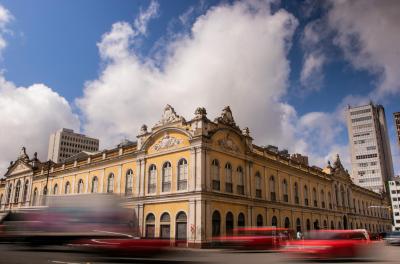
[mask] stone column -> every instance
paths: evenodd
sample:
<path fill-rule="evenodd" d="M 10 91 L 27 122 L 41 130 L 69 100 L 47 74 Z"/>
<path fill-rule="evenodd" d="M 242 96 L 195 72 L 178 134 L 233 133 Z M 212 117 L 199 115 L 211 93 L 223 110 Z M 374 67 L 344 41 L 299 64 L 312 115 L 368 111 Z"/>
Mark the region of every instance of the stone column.
<path fill-rule="evenodd" d="M 190 161 L 188 180 L 188 191 L 193 191 L 196 189 L 197 173 L 196 166 L 197 168 L 197 149 L 196 147 L 192 147 L 190 150 L 190 158 L 189 163 Z M 178 174 L 179 173 L 175 174 L 178 175 Z"/>
<path fill-rule="evenodd" d="M 248 224 L 245 225 L 249 226 L 255 226 L 255 224 L 253 222 L 253 208 L 250 204 L 248 207 L 248 215 L 247 213 L 248 217 L 247 222 Z"/>
<path fill-rule="evenodd" d="M 196 226 L 195 243 L 200 245 L 206 241 L 206 204 L 204 200 L 196 200 L 195 209 L 196 210 L 195 219 Z"/>
<path fill-rule="evenodd" d="M 122 193 L 121 191 L 121 187 L 122 171 L 122 163 L 118 168 L 117 183 L 117 191 L 120 195 Z"/>
<path fill-rule="evenodd" d="M 71 194 L 74 194 L 75 192 L 75 188 L 76 176 L 77 176 L 76 173 L 73 177 L 72 183 Z"/>
<path fill-rule="evenodd" d="M 200 147 L 196 149 L 196 185 L 195 190 L 197 191 L 201 191 L 206 189 L 206 178 L 207 172 L 206 167 L 205 150 L 201 147 Z"/>
<path fill-rule="evenodd" d="M 141 176 L 141 161 L 142 160 L 138 159 L 136 161 L 136 176 L 135 193 L 138 197 L 139 196 L 140 190 L 140 185 L 142 181 Z"/>
<path fill-rule="evenodd" d="M 146 180 L 146 172 L 145 168 L 146 164 L 145 159 L 141 159 L 140 168 L 140 187 L 139 196 L 142 197 L 145 195 L 145 186 L 147 181 Z"/>
<path fill-rule="evenodd" d="M 211 168 L 210 170 L 211 161 L 210 158 L 208 151 L 205 151 L 205 158 L 206 162 L 204 176 L 205 174 L 205 186 L 206 186 L 205 190 L 207 191 L 211 191 L 212 189 Z"/>
<path fill-rule="evenodd" d="M 245 161 L 244 175 L 245 185 L 245 194 L 247 197 L 251 197 L 252 196 L 250 184 L 251 184 L 251 182 L 250 177 L 251 179 L 250 172 L 250 163 L 249 161 Z"/>
<path fill-rule="evenodd" d="M 190 199 L 189 202 L 188 221 L 187 230 L 188 238 L 188 242 L 189 244 L 193 244 L 195 242 L 196 238 L 196 201 L 192 199 Z"/>
<path fill-rule="evenodd" d="M 140 203 L 140 204 L 137 205 L 135 209 L 136 209 L 136 213 L 138 222 L 138 228 L 140 231 L 140 236 L 142 237 L 146 235 L 145 232 L 145 225 L 144 220 L 145 222 L 144 215 L 144 211 L 143 209 L 144 205 Z"/>
<path fill-rule="evenodd" d="M 85 193 L 88 193 L 89 181 L 89 177 L 90 171 L 88 171 L 88 173 L 86 175 L 86 182 L 85 189 Z"/>
<path fill-rule="evenodd" d="M 101 173 L 100 180 L 100 193 L 103 193 L 104 189 L 104 181 L 105 169 L 103 169 Z"/>

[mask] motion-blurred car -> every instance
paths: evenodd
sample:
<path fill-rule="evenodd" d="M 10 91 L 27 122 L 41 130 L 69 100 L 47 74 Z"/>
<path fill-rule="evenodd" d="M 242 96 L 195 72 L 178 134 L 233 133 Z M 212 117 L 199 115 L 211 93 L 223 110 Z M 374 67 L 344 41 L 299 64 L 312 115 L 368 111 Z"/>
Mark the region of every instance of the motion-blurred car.
<path fill-rule="evenodd" d="M 172 248 L 170 240 L 162 239 L 127 238 L 107 238 L 89 239 L 77 240 L 68 245 L 74 248 L 88 253 L 93 253 L 97 255 L 115 256 L 136 257 L 153 257 L 163 253 L 167 252 Z"/>
<path fill-rule="evenodd" d="M 366 230 L 360 229 L 362 230 L 323 230 L 306 232 L 304 235 L 304 240 L 288 241 L 281 251 L 288 253 L 292 256 L 300 258 L 321 259 L 349 259 L 363 257 L 367 250 L 367 248 L 371 243 L 369 235 Z"/>
<path fill-rule="evenodd" d="M 214 247 L 218 247 L 235 249 L 250 250 L 275 250 L 280 248 L 283 243 L 291 239 L 293 235 L 293 231 L 289 229 L 285 228 L 269 227 L 245 227 L 241 228 L 233 229 L 231 235 L 222 236 L 214 239 Z"/>
<path fill-rule="evenodd" d="M 8 243 L 21 243 L 34 246 L 43 245 L 60 245 L 69 243 L 75 240 L 100 238 L 125 238 L 128 236 L 133 236 L 135 229 L 130 228 L 129 223 L 134 221 L 130 212 L 121 206 L 121 201 L 112 195 L 77 195 L 75 196 L 50 196 L 48 202 L 48 206 L 44 206 L 10 212 L 2 219 L 2 231 L 0 234 L 0 241 Z"/>
<path fill-rule="evenodd" d="M 390 245 L 400 245 L 400 231 L 394 231 L 396 232 L 391 232 L 386 234 L 385 239 L 386 243 Z"/>

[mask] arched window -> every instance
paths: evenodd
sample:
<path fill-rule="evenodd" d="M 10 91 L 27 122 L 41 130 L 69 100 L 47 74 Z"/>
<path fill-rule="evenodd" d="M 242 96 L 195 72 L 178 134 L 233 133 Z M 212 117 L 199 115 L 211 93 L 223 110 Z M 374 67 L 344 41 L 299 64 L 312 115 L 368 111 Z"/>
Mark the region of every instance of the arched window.
<path fill-rule="evenodd" d="M 320 195 L 321 203 L 321 207 L 324 208 L 325 208 L 325 195 L 323 190 L 321 190 Z"/>
<path fill-rule="evenodd" d="M 71 190 L 70 189 L 70 183 L 68 180 L 65 185 L 65 192 L 63 193 L 68 194 L 69 194 Z"/>
<path fill-rule="evenodd" d="M 233 192 L 232 183 L 232 167 L 230 163 L 226 163 L 225 168 L 225 191 L 229 193 L 231 193 Z"/>
<path fill-rule="evenodd" d="M 238 227 L 244 227 L 245 225 L 245 217 L 243 213 L 239 213 L 238 218 Z"/>
<path fill-rule="evenodd" d="M 162 179 L 162 192 L 169 192 L 171 189 L 171 185 L 172 171 L 171 164 L 170 162 L 166 162 L 163 164 Z"/>
<path fill-rule="evenodd" d="M 284 202 L 288 202 L 289 201 L 288 192 L 288 184 L 285 178 L 282 183 L 282 187 L 283 199 Z"/>
<path fill-rule="evenodd" d="M 323 223 L 325 231 L 327 229 L 328 229 L 327 221 L 325 219 Z"/>
<path fill-rule="evenodd" d="M 160 237 L 163 238 L 170 238 L 170 215 L 168 213 L 164 213 L 161 215 L 160 222 Z"/>
<path fill-rule="evenodd" d="M 255 182 L 256 196 L 257 198 L 261 198 L 262 196 L 262 187 L 261 189 L 262 183 L 261 185 L 262 180 L 261 177 L 260 172 L 256 172 L 255 177 Z"/>
<path fill-rule="evenodd" d="M 213 237 L 220 236 L 220 228 L 221 220 L 220 213 L 218 211 L 214 211 L 212 217 L 212 235 Z"/>
<path fill-rule="evenodd" d="M 244 179 L 243 170 L 241 166 L 240 165 L 237 169 L 237 193 L 243 195 L 244 193 Z"/>
<path fill-rule="evenodd" d="M 125 194 L 128 195 L 132 194 L 133 186 L 133 171 L 132 169 L 128 169 L 126 173 L 126 179 Z"/>
<path fill-rule="evenodd" d="M 114 174 L 112 173 L 110 173 L 107 180 L 107 193 L 113 193 L 114 191 Z"/>
<path fill-rule="evenodd" d="M 79 194 L 84 192 L 84 191 L 83 187 L 84 189 L 84 184 L 82 179 L 81 178 L 78 182 L 78 186 L 76 187 L 78 187 L 77 192 Z"/>
<path fill-rule="evenodd" d="M 32 205 L 35 206 L 36 206 L 38 201 L 37 202 L 38 198 L 38 190 L 39 189 L 35 188 L 33 194 Z"/>
<path fill-rule="evenodd" d="M 7 196 L 6 204 L 9 204 L 11 200 L 12 188 L 12 184 L 10 183 L 8 187 Z"/>
<path fill-rule="evenodd" d="M 310 231 L 311 230 L 311 226 L 310 221 L 308 218 L 306 221 L 306 225 L 307 231 Z"/>
<path fill-rule="evenodd" d="M 316 220 L 314 222 L 314 230 L 319 230 L 320 229 L 319 222 L 320 221 Z"/>
<path fill-rule="evenodd" d="M 146 226 L 145 230 L 146 234 L 145 234 L 147 238 L 154 238 L 155 236 L 155 218 L 154 214 L 150 213 L 146 216 Z"/>
<path fill-rule="evenodd" d="M 275 180 L 274 176 L 270 176 L 269 181 L 270 197 L 271 201 L 276 201 Z"/>
<path fill-rule="evenodd" d="M 233 233 L 234 223 L 234 218 L 232 213 L 230 212 L 229 211 L 226 215 L 226 234 L 229 235 Z"/>
<path fill-rule="evenodd" d="M 53 193 L 55 196 L 58 192 L 58 184 L 55 184 L 53 188 Z"/>
<path fill-rule="evenodd" d="M 333 231 L 335 228 L 335 226 L 333 221 L 331 221 L 331 227 L 330 227 Z M 357 226 L 357 228 L 358 228 L 358 227 Z"/>
<path fill-rule="evenodd" d="M 219 191 L 220 189 L 220 183 L 219 166 L 219 161 L 215 159 L 212 162 L 211 167 L 212 185 L 213 190 L 215 190 Z"/>
<path fill-rule="evenodd" d="M 14 199 L 14 203 L 18 203 L 19 202 L 19 198 L 21 187 L 21 182 L 19 179 L 16 185 Z"/>
<path fill-rule="evenodd" d="M 328 192 L 328 197 L 329 209 L 333 209 L 332 204 L 332 199 L 331 194 L 332 193 Z"/>
<path fill-rule="evenodd" d="M 299 204 L 299 191 L 297 182 L 295 182 L 294 185 L 294 198 L 295 204 Z"/>
<path fill-rule="evenodd" d="M 275 216 L 272 217 L 271 225 L 277 227 L 278 225 L 277 217 Z"/>
<path fill-rule="evenodd" d="M 187 159 L 181 159 L 178 164 L 178 190 L 185 190 L 187 189 L 188 171 L 188 164 L 186 160 Z"/>
<path fill-rule="evenodd" d="M 297 232 L 301 232 L 302 228 L 301 227 L 301 222 L 299 218 L 297 218 L 296 221 L 296 230 Z"/>
<path fill-rule="evenodd" d="M 149 168 L 149 174 L 148 189 L 148 193 L 155 193 L 156 191 L 157 172 L 157 169 L 155 165 L 153 163 Z"/>
<path fill-rule="evenodd" d="M 304 205 L 307 206 L 309 205 L 308 192 L 308 188 L 306 184 L 304 187 Z"/>
<path fill-rule="evenodd" d="M 29 188 L 29 182 L 30 181 L 26 180 L 24 185 L 23 196 L 23 201 L 25 202 L 27 201 L 27 197 Z"/>
<path fill-rule="evenodd" d="M 290 221 L 288 217 L 286 217 L 285 220 L 284 224 L 285 228 L 290 228 Z"/>
<path fill-rule="evenodd" d="M 187 217 L 185 212 L 179 212 L 176 217 L 176 237 L 175 235 L 176 240 L 181 241 L 187 240 Z"/>
<path fill-rule="evenodd" d="M 256 223 L 257 227 L 262 227 L 264 225 L 263 221 L 263 217 L 260 213 L 258 216 L 257 214 Z"/>
<path fill-rule="evenodd" d="M 317 194 L 317 192 L 315 188 L 313 188 L 312 192 L 314 207 L 318 207 Z"/>
<path fill-rule="evenodd" d="M 98 191 L 98 180 L 97 176 L 95 176 L 92 178 L 92 182 L 91 193 L 97 193 Z"/>
<path fill-rule="evenodd" d="M 360 200 L 358 200 L 358 213 L 361 214 L 361 209 Z"/>

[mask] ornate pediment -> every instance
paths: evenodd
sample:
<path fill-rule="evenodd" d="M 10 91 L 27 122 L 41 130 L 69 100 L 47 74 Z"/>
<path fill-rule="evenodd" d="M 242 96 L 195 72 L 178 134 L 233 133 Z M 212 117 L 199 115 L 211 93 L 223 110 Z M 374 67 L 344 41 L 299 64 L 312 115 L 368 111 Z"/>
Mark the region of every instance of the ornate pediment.
<path fill-rule="evenodd" d="M 225 138 L 217 140 L 217 144 L 223 149 L 227 151 L 235 152 L 239 153 L 240 151 L 240 149 L 236 144 L 229 136 L 229 133 Z"/>
<path fill-rule="evenodd" d="M 28 164 L 22 161 L 17 161 L 17 162 L 10 166 L 6 174 L 6 176 L 10 176 L 12 175 L 21 173 L 26 172 L 32 171 L 32 167 Z"/>
<path fill-rule="evenodd" d="M 167 104 L 164 110 L 161 120 L 156 123 L 155 127 L 161 126 L 172 123 L 179 122 L 185 122 L 185 119 L 182 117 L 176 114 L 175 110 L 174 109 L 171 105 Z"/>
<path fill-rule="evenodd" d="M 182 143 L 182 139 L 179 139 L 175 137 L 171 136 L 167 133 L 159 140 L 158 140 L 156 144 L 154 144 L 152 148 L 156 151 L 158 151 L 171 148 L 175 146 L 177 146 Z"/>

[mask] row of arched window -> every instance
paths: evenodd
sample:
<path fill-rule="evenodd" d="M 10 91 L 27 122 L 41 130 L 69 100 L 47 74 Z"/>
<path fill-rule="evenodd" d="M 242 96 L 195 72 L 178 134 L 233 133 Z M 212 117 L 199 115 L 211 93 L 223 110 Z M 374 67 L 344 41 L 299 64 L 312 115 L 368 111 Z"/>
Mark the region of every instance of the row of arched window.
<path fill-rule="evenodd" d="M 29 186 L 29 180 L 26 180 L 23 186 L 21 186 L 23 181 L 19 180 L 18 180 L 14 189 L 12 183 L 9 184 L 7 189 L 6 190 L 6 199 L 4 202 L 5 204 L 22 202 L 26 202 L 28 198 Z M 0 206 L 3 202 L 3 198 L 4 200 L 3 193 L 0 197 Z M 20 199 L 21 197 L 21 190 L 22 192 L 22 199 Z"/>
<path fill-rule="evenodd" d="M 178 191 L 187 189 L 188 173 L 188 164 L 186 159 L 183 158 L 179 160 L 177 168 L 177 189 Z M 161 177 L 162 182 L 161 191 L 164 192 L 170 192 L 172 184 L 172 164 L 168 161 L 162 165 L 162 173 Z M 147 192 L 150 194 L 156 193 L 157 185 L 157 167 L 154 163 L 149 166 L 148 177 Z"/>
<path fill-rule="evenodd" d="M 241 166 L 237 166 L 235 175 L 231 163 L 227 162 L 224 166 L 225 180 L 225 192 L 230 193 L 235 192 L 233 181 L 234 177 L 236 177 L 236 193 L 244 196 L 245 185 L 243 169 Z M 326 195 L 323 189 L 319 193 L 315 187 L 311 189 L 311 201 L 309 197 L 309 190 L 307 185 L 303 185 L 303 206 L 310 206 L 333 209 L 333 205 L 331 193 L 329 191 Z M 212 190 L 221 191 L 221 167 L 218 159 L 213 159 L 211 162 L 211 170 Z M 338 186 L 335 185 L 335 199 L 337 207 L 351 207 L 350 199 L 351 195 L 350 190 L 345 191 L 344 187 L 340 185 L 340 193 Z M 255 185 L 255 198 L 262 198 L 262 178 L 260 172 L 256 172 L 254 177 Z M 272 174 L 269 179 L 269 197 L 271 201 L 278 201 L 275 178 Z M 289 185 L 286 179 L 282 179 L 282 194 L 281 201 L 285 202 L 289 202 Z M 300 187 L 296 181 L 293 186 L 293 203 L 301 205 L 300 196 Z M 366 211 L 364 204 L 362 207 L 359 205 L 358 213 L 369 214 L 368 208 Z M 356 205 L 353 201 L 353 208 L 356 213 Z M 371 213 L 371 215 L 378 216 L 379 214 L 375 213 Z"/>
<path fill-rule="evenodd" d="M 175 240 L 187 240 L 187 216 L 185 212 L 181 211 L 176 215 L 175 220 Z M 167 211 L 161 214 L 160 220 L 159 237 L 162 238 L 171 238 L 171 220 L 170 215 Z M 155 230 L 156 220 L 154 213 L 150 213 L 146 215 L 145 236 L 148 238 L 152 238 L 156 237 L 156 228 Z"/>
<path fill-rule="evenodd" d="M 353 229 L 364 228 L 372 232 L 381 232 L 385 231 L 385 226 L 378 224 L 370 224 L 364 223 L 364 224 L 356 222 L 354 225 L 352 221 L 348 224 L 347 216 L 343 216 L 343 221 L 338 221 L 336 226 L 332 220 L 329 227 L 327 220 L 323 220 L 323 223 L 322 227 L 317 219 L 311 224 L 310 219 L 306 219 L 306 230 L 308 231 L 312 229 L 316 230 L 323 229 Z M 291 228 L 296 230 L 302 232 L 302 226 L 300 218 L 297 218 L 294 227 L 291 223 L 289 217 L 285 217 L 283 222 L 283 226 L 279 226 L 278 219 L 276 216 L 272 216 L 271 221 L 271 226 L 282 227 L 287 228 Z M 221 231 L 221 215 L 219 211 L 215 210 L 212 215 L 212 236 L 220 236 L 222 232 Z M 231 234 L 235 226 L 234 223 L 234 217 L 231 212 L 227 212 L 225 218 L 225 234 Z M 240 228 L 245 226 L 245 215 L 239 212 L 236 226 Z M 256 218 L 256 224 L 258 227 L 266 225 L 262 215 L 258 214 Z"/>

